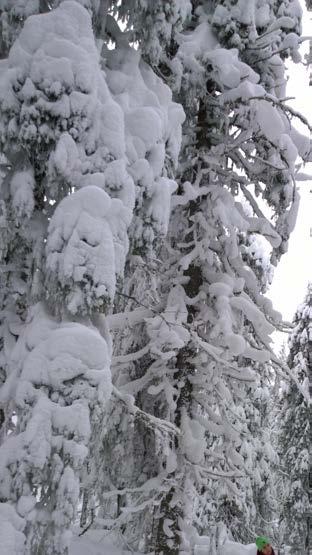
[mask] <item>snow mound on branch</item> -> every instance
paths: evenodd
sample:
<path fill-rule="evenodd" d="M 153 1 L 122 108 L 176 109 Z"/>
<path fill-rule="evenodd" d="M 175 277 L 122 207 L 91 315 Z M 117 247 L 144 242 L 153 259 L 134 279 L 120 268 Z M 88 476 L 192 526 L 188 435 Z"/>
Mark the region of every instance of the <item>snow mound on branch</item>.
<path fill-rule="evenodd" d="M 101 397 L 109 395 L 110 383 L 109 360 L 106 343 L 96 331 L 76 323 L 65 323 L 50 332 L 45 340 L 38 343 L 25 359 L 17 390 L 17 399 L 20 405 L 26 402 L 33 390 L 28 387 L 31 382 L 34 387 L 41 384 L 53 388 L 53 391 L 66 392 L 66 382 L 83 376 L 94 386 L 101 386 L 101 393 L 97 392 Z M 64 413 L 70 413 L 71 425 L 77 428 L 77 435 L 87 439 L 90 432 L 89 427 L 85 428 L 86 423 L 80 418 L 76 410 L 71 407 L 56 407 L 62 416 L 61 420 L 53 414 L 54 422 L 57 429 L 62 429 L 67 426 Z"/>
<path fill-rule="evenodd" d="M 174 164 L 177 164 L 177 158 L 181 143 L 181 126 L 185 117 L 181 105 L 173 102 L 171 90 L 151 69 L 146 63 L 142 61 L 138 52 L 129 48 L 125 51 L 121 49 L 107 51 L 107 80 L 111 91 L 115 99 L 122 108 L 125 115 L 125 127 L 127 147 L 127 154 L 131 163 L 139 159 L 147 158 L 154 177 L 160 177 L 162 173 L 165 153 L 164 148 L 166 143 Z"/>
<path fill-rule="evenodd" d="M 228 50 L 228 49 L 219 48 L 210 52 L 209 51 L 203 59 L 212 62 L 217 79 L 224 88 L 232 88 L 238 86 L 242 79 L 248 79 L 248 82 L 255 84 L 259 82 L 259 77 L 256 72 L 238 58 L 238 51 L 235 49 Z"/>
<path fill-rule="evenodd" d="M 14 510 L 12 506 L 7 503 L 0 503 L 0 537 L 1 539 L 0 554 L 7 555 L 22 555 L 24 552 L 24 535 L 22 532 L 25 526 L 25 520 L 18 515 Z"/>
<path fill-rule="evenodd" d="M 9 535 L 12 542 L 16 535 L 16 542 L 23 539 L 16 533 L 23 529 L 22 517 L 30 521 L 37 521 L 39 513 L 55 531 L 54 552 L 58 552 L 60 541 L 65 549 L 69 544 L 71 533 L 63 534 L 64 528 L 69 528 L 74 517 L 79 499 L 79 476 L 88 453 L 88 445 L 91 433 L 91 424 L 95 425 L 105 409 L 111 390 L 110 357 L 107 344 L 98 331 L 78 323 L 58 321 L 49 317 L 42 305 L 38 304 L 33 308 L 27 324 L 16 345 L 11 359 L 13 383 L 17 383 L 16 389 L 10 385 L 10 380 L 2 387 L 1 400 L 14 397 L 17 408 L 23 410 L 23 418 L 19 424 L 19 433 L 8 436 L 0 451 L 0 498 L 9 498 L 11 490 L 24 493 L 19 498 L 16 509 L 0 504 L 0 510 L 6 514 L 16 532 Z M 32 483 L 44 484 L 49 482 L 54 492 L 54 501 L 48 509 L 44 509 L 41 501 L 33 495 Z M 18 462 L 19 472 L 16 476 L 11 470 Z"/>
<path fill-rule="evenodd" d="M 230 88 L 237 87 L 243 79 L 254 84 L 258 83 L 259 77 L 255 71 L 245 63 L 239 60 L 239 54 L 237 48 L 229 49 L 221 48 L 217 40 L 211 25 L 208 21 L 203 21 L 193 30 L 195 31 L 180 34 L 180 46 L 176 57 L 173 63 L 173 68 L 175 73 L 177 88 L 181 85 L 181 80 L 186 77 L 191 81 L 201 80 L 205 65 L 210 65 L 212 76 L 220 86 L 222 90 Z M 188 76 L 184 75 L 185 69 Z"/>
<path fill-rule="evenodd" d="M 129 163 L 129 171 L 134 181 L 136 188 L 136 203 L 134 219 L 131 230 L 131 234 L 137 246 L 141 248 L 147 245 L 152 245 L 157 237 L 163 238 L 167 233 L 170 209 L 170 198 L 176 187 L 175 182 L 168 178 L 168 171 L 176 167 L 181 144 L 182 131 L 181 127 L 184 120 L 184 113 L 181 105 L 173 102 L 171 90 L 151 69 L 140 57 L 139 53 L 132 49 L 118 49 L 104 52 L 107 59 L 107 81 L 112 94 L 122 109 L 125 120 L 126 152 Z M 119 187 L 115 174 L 115 168 L 109 169 L 116 162 L 112 162 L 105 172 L 110 174 L 110 182 L 105 183 L 105 188 L 111 195 L 116 196 L 116 191 Z"/>
<path fill-rule="evenodd" d="M 33 170 L 29 169 L 15 172 L 11 181 L 10 186 L 10 190 L 12 198 L 12 206 L 17 218 L 21 218 L 24 216 L 29 218 L 33 212 L 34 208 L 34 198 L 33 194 L 34 186 L 34 179 Z"/>
<path fill-rule="evenodd" d="M 11 70 L 11 81 L 16 90 L 17 101 L 23 102 L 24 106 L 19 134 L 19 138 L 27 143 L 37 143 L 39 135 L 44 142 L 51 141 L 51 122 L 49 118 L 53 116 L 57 134 L 62 128 L 59 124 L 58 118 L 66 120 L 63 124 L 75 140 L 78 136 L 88 152 L 94 151 L 100 142 L 116 157 L 122 156 L 125 149 L 123 130 L 123 116 L 120 107 L 113 100 L 108 90 L 103 73 L 99 71 L 99 58 L 93 35 L 90 16 L 86 10 L 76 2 L 67 0 L 50 13 L 37 15 L 28 18 L 21 33 L 11 49 L 9 57 L 9 66 Z"/>
<path fill-rule="evenodd" d="M 35 158 L 40 161 L 40 175 L 44 177 L 44 187 L 47 198 L 58 201 L 72 190 L 90 185 L 96 185 L 106 190 L 110 196 L 121 200 L 130 215 L 135 205 L 135 192 L 133 180 L 127 169 L 125 126 L 123 108 L 114 99 L 108 87 L 105 74 L 101 69 L 99 56 L 93 34 L 90 15 L 87 10 L 76 2 L 66 0 L 49 13 L 37 15 L 29 18 L 10 52 L 8 64 L 5 68 L 0 93 L 0 105 L 4 118 L 2 140 L 8 145 L 10 141 L 15 145 L 17 140 L 27 151 L 32 150 Z M 31 178 L 25 176 L 15 176 L 11 187 L 14 208 L 16 215 L 30 217 L 33 206 Z M 129 226 L 131 216 L 122 216 Z M 154 124 L 150 130 L 151 138 L 154 134 Z"/>
<path fill-rule="evenodd" d="M 100 400 L 104 405 L 111 394 L 110 356 L 106 342 L 96 330 L 78 323 L 68 322 L 59 323 L 47 315 L 42 305 L 38 304 L 34 308 L 24 332 L 17 343 L 12 355 L 12 366 L 18 368 L 22 362 L 21 370 L 15 394 L 17 405 L 24 408 L 32 403 L 35 407 L 24 432 L 18 436 L 9 436 L 7 444 L 2 445 L 0 465 L 10 462 L 12 456 L 20 458 L 24 455 L 18 451 L 14 453 L 7 445 L 18 442 L 22 445 L 28 445 L 29 453 L 31 452 L 41 468 L 50 447 L 52 429 L 58 434 L 71 436 L 78 441 L 86 441 L 90 434 L 88 407 Z M 10 395 L 10 384 L 5 384 L 1 397 L 4 398 L 5 394 Z M 61 395 L 67 402 L 61 406 L 56 403 Z M 52 398 L 47 397 L 49 390 L 53 390 Z M 36 443 L 36 449 L 30 448 Z M 80 418 L 84 413 L 87 418 Z M 42 442 L 38 441 L 41 436 Z M 43 386 L 42 390 L 37 388 Z"/>
<path fill-rule="evenodd" d="M 185 411 L 184 411 L 182 415 L 181 429 L 182 431 L 182 451 L 186 456 L 188 460 L 194 464 L 200 464 L 204 459 L 206 444 L 204 440 L 205 430 L 197 420 L 189 418 Z"/>
<path fill-rule="evenodd" d="M 151 318 L 146 318 L 146 325 L 147 333 L 152 343 L 152 352 L 159 357 L 168 360 L 176 355 L 174 349 L 181 349 L 189 340 L 190 336 L 188 330 L 182 325 L 186 323 L 187 317 L 187 308 L 185 302 L 185 292 L 181 286 L 174 286 L 171 290 L 168 296 L 167 305 L 161 316 L 157 315 Z"/>
<path fill-rule="evenodd" d="M 56 209 L 49 226 L 46 250 L 47 254 L 48 289 L 50 297 L 57 296 L 61 287 L 67 307 L 73 315 L 79 311 L 87 311 L 100 308 L 113 300 L 115 292 L 116 275 L 122 273 L 128 248 L 127 228 L 131 218 L 131 212 L 126 209 L 120 200 L 110 198 L 105 191 L 96 186 L 90 185 L 79 190 L 62 200 Z"/>

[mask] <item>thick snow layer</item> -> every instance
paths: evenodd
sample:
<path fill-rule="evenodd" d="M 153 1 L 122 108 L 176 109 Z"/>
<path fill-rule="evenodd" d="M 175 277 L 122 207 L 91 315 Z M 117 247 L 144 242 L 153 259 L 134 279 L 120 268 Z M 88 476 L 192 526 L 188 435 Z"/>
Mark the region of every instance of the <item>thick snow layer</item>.
<path fill-rule="evenodd" d="M 19 500 L 16 507 L 0 504 L 0 516 L 4 513 L 8 531 L 5 555 L 23 553 L 15 548 L 18 542 L 22 543 L 23 518 L 36 522 L 39 514 L 55 529 L 55 539 L 54 552 L 58 552 L 55 546 L 59 540 L 65 547 L 70 539 L 70 530 L 63 535 L 64 527 L 69 530 L 78 504 L 80 474 L 88 452 L 88 445 L 91 433 L 91 425 L 104 411 L 111 392 L 110 353 L 105 340 L 96 329 L 74 322 L 60 322 L 50 317 L 41 303 L 31 310 L 28 319 L 12 353 L 10 378 L 1 391 L 1 400 L 9 398 L 14 400 L 17 411 L 23 410 L 23 418 L 19 423 L 19 434 L 10 434 L 2 445 L 0 453 L 0 498 L 10 498 L 14 491 L 18 492 Z M 44 484 L 49 479 L 53 485 L 54 499 L 51 503 L 52 511 L 43 508 L 39 499 L 35 497 L 31 484 L 36 483 Z M 20 471 L 12 476 L 11 470 L 12 466 Z"/>
<path fill-rule="evenodd" d="M 256 545 L 254 544 L 245 545 L 233 542 L 227 541 L 221 549 L 220 551 L 220 555 L 256 555 L 257 551 Z"/>
<path fill-rule="evenodd" d="M 0 549 L 0 555 L 22 555 L 24 552 L 24 536 L 22 532 L 25 526 L 25 522 L 14 510 L 12 506 L 7 503 L 0 503 L 0 536 L 1 540 Z"/>
<path fill-rule="evenodd" d="M 50 117 L 66 119 L 70 123 L 67 128 L 75 140 L 79 135 L 79 141 L 84 143 L 88 151 L 95 150 L 100 142 L 117 158 L 124 155 L 125 146 L 122 111 L 109 92 L 104 76 L 99 67 L 99 58 L 95 43 L 89 13 L 76 2 L 68 1 L 62 2 L 58 8 L 47 14 L 41 14 L 28 18 L 21 33 L 10 51 L 9 60 L 12 84 L 19 82 L 24 84 L 17 93 L 17 99 L 25 104 L 22 115 L 23 126 L 20 133 L 27 142 L 35 139 L 38 134 L 46 142 L 50 130 L 46 124 Z"/>
<path fill-rule="evenodd" d="M 213 64 L 221 85 L 226 88 L 232 88 L 237 87 L 242 79 L 248 79 L 249 82 L 255 84 L 259 81 L 259 76 L 246 64 L 240 61 L 238 57 L 238 51 L 234 49 L 230 50 L 219 48 L 206 54 L 206 58 Z"/>
<path fill-rule="evenodd" d="M 172 94 L 168 86 L 141 60 L 138 52 L 129 48 L 125 50 L 111 50 L 106 53 L 108 67 L 107 72 L 107 80 L 112 94 L 121 107 L 125 115 L 125 128 L 127 140 L 127 156 L 132 163 L 147 156 L 155 178 L 159 177 L 162 173 L 165 152 L 162 146 L 166 143 L 172 160 L 176 164 L 181 142 L 181 125 L 184 120 L 184 114 L 182 106 L 172 101 Z"/>
<path fill-rule="evenodd" d="M 107 300 L 112 301 L 115 293 L 116 274 L 122 274 L 128 247 L 127 227 L 130 222 L 131 214 L 118 199 L 111 199 L 104 190 L 93 185 L 89 185 L 67 197 L 59 204 L 50 222 L 46 249 L 48 278 L 52 290 L 57 292 L 59 287 L 70 292 L 66 294 L 66 303 L 69 310 L 74 313 L 102 305 Z"/>
<path fill-rule="evenodd" d="M 35 407 L 31 418 L 23 433 L 18 436 L 10 436 L 2 447 L 0 462 L 1 466 L 5 466 L 16 457 L 21 458 L 24 453 L 12 451 L 11 444 L 28 445 L 40 468 L 50 449 L 52 427 L 57 435 L 71 435 L 79 441 L 86 442 L 90 434 L 88 406 L 99 401 L 104 404 L 109 397 L 111 388 L 110 367 L 110 358 L 106 342 L 97 331 L 77 323 L 65 322 L 61 324 L 47 315 L 41 304 L 34 307 L 28 323 L 12 354 L 12 365 L 16 368 L 22 366 L 15 394 L 15 399 L 18 406 L 25 406 L 29 403 L 33 403 Z M 55 392 L 55 399 L 50 399 L 38 389 L 39 386 Z M 67 399 L 67 405 L 61 406 L 56 402 L 60 395 Z M 72 382 L 72 388 L 68 389 L 68 382 Z M 86 418 L 80 418 L 83 413 Z"/>
<path fill-rule="evenodd" d="M 176 166 L 181 143 L 182 132 L 181 127 L 184 120 L 184 114 L 182 106 L 172 101 L 172 93 L 168 86 L 141 60 L 139 52 L 129 48 L 121 49 L 109 50 L 104 53 L 107 63 L 106 75 L 110 91 L 122 109 L 125 122 L 126 152 L 129 163 L 129 171 L 136 187 L 136 205 L 134 222 L 132 228 L 132 233 L 138 245 L 152 244 L 155 238 L 165 236 L 167 232 L 170 209 L 170 198 L 176 187 L 175 182 L 167 177 L 167 165 L 169 159 L 171 166 Z M 129 206 L 120 192 L 120 181 L 121 171 L 116 175 L 116 163 L 112 162 L 105 172 L 105 188 L 111 196 L 118 196 Z M 129 205 L 133 204 L 132 198 Z"/>
<path fill-rule="evenodd" d="M 84 555 L 88 552 L 88 555 L 127 555 L 131 553 L 117 543 L 121 543 L 113 539 L 112 534 L 108 535 L 104 531 L 96 530 L 92 530 L 82 537 L 80 538 L 75 538 L 72 542 L 69 555 Z M 221 547 L 218 555 L 256 555 L 257 551 L 255 544 L 244 545 L 226 540 L 226 543 Z M 198 543 L 195 545 L 194 550 L 195 555 L 209 555 L 209 538 L 203 538 L 202 542 L 200 537 L 198 539 Z M 130 552 L 134 555 L 139 555 L 139 553 Z"/>
<path fill-rule="evenodd" d="M 197 420 L 189 418 L 185 411 L 184 411 L 182 415 L 181 424 L 182 438 L 181 445 L 181 449 L 184 453 L 189 461 L 195 464 L 201 463 L 204 459 L 206 444 L 204 440 L 205 434 L 205 429 Z"/>
<path fill-rule="evenodd" d="M 45 341 L 40 341 L 36 347 L 26 356 L 17 389 L 17 399 L 22 405 L 25 401 L 25 393 L 27 398 L 30 394 L 29 383 L 35 385 L 42 385 L 52 388 L 54 392 L 66 390 L 66 382 L 83 376 L 94 385 L 101 384 L 101 395 L 106 397 L 110 389 L 109 385 L 110 381 L 109 362 L 106 344 L 99 334 L 91 329 L 76 323 L 69 323 L 61 325 L 49 333 Z M 74 404 L 69 407 L 57 407 L 57 414 L 52 414 L 55 428 L 62 431 L 64 427 L 69 427 L 65 417 L 67 413 L 71 425 L 78 431 L 81 437 L 87 439 L 90 432 L 88 420 L 80 419 Z"/>
<path fill-rule="evenodd" d="M 260 77 L 246 64 L 240 61 L 238 57 L 238 51 L 235 49 L 227 49 L 221 48 L 216 39 L 215 34 L 211 28 L 211 24 L 205 20 L 196 27 L 193 32 L 180 33 L 180 46 L 173 67 L 176 77 L 176 82 L 180 84 L 184 73 L 188 71 L 191 81 L 201 80 L 203 70 L 202 63 L 212 65 L 212 74 L 222 89 L 237 87 L 240 83 L 242 79 L 247 79 L 251 83 L 257 83 Z M 222 11 L 223 7 L 218 7 L 214 13 L 216 18 L 218 10 Z"/>
<path fill-rule="evenodd" d="M 114 541 L 113 535 L 101 530 L 92 530 L 87 532 L 84 536 L 74 538 L 69 551 L 69 555 L 131 555 L 140 555 L 131 551 L 131 552 L 122 546 L 118 545 L 119 541 Z"/>

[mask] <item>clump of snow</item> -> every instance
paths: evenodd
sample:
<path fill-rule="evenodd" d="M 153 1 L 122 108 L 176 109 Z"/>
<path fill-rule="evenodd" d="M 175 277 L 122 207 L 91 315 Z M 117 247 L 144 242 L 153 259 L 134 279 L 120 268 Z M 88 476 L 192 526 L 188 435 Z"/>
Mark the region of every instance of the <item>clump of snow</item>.
<path fill-rule="evenodd" d="M 163 177 L 161 177 L 155 181 L 151 193 L 151 198 L 147 204 L 146 214 L 155 224 L 161 236 L 165 237 L 168 231 L 169 219 L 171 211 L 171 207 L 170 202 L 172 193 L 176 190 L 177 186 L 176 182 L 170 179 Z"/>
<path fill-rule="evenodd" d="M 63 291 L 66 306 L 71 313 L 82 312 L 98 309 L 113 301 L 115 292 L 116 274 L 122 272 L 128 247 L 128 240 L 126 230 L 129 223 L 129 214 L 118 199 L 111 199 L 103 189 L 90 185 L 79 190 L 64 199 L 57 207 L 49 225 L 46 252 L 48 295 L 55 301 L 54 296 L 59 295 L 59 290 Z"/>
<path fill-rule="evenodd" d="M 239 60 L 238 56 L 238 52 L 235 48 L 230 50 L 219 48 L 211 52 L 207 52 L 203 59 L 212 63 L 218 81 L 223 88 L 228 89 L 237 87 L 240 83 L 242 79 L 247 80 L 249 83 L 254 84 L 258 83 L 259 77 L 255 71 L 246 64 Z"/>
<path fill-rule="evenodd" d="M 135 206 L 135 188 L 132 177 L 128 173 L 125 160 L 123 158 L 109 162 L 104 172 L 104 181 L 103 186 L 111 197 L 120 199 L 130 212 L 131 215 Z"/>
<path fill-rule="evenodd" d="M 25 217 L 29 219 L 33 212 L 34 208 L 34 198 L 33 194 L 34 186 L 34 178 L 33 173 L 31 169 L 27 170 L 29 171 L 23 170 L 24 171 L 15 172 L 11 180 L 10 185 L 10 190 L 12 198 L 12 207 L 18 218 Z"/>
<path fill-rule="evenodd" d="M 182 430 L 181 447 L 182 451 L 190 462 L 197 464 L 201 463 L 204 459 L 206 444 L 204 440 L 205 436 L 205 428 L 195 419 L 190 419 L 186 413 L 187 412 L 183 412 L 181 422 L 181 432 Z"/>
<path fill-rule="evenodd" d="M 135 245 L 141 249 L 150 248 L 157 238 L 163 239 L 167 232 L 170 209 L 170 197 L 176 186 L 173 180 L 168 178 L 168 171 L 176 166 L 181 143 L 181 127 L 184 120 L 184 114 L 181 106 L 172 100 L 172 93 L 167 85 L 141 60 L 139 52 L 131 49 L 120 49 L 104 51 L 107 62 L 107 81 L 112 94 L 123 110 L 125 118 L 126 152 L 129 162 L 129 170 L 135 185 L 136 206 L 130 234 Z M 111 162 L 105 172 L 105 187 L 111 196 L 117 196 L 126 202 L 125 196 L 118 192 L 121 172 L 116 176 L 117 163 Z M 126 201 L 133 204 L 133 197 Z"/>
<path fill-rule="evenodd" d="M 252 102 L 254 109 L 254 116 L 259 126 L 261 131 L 269 140 L 273 141 L 277 141 L 284 132 L 285 130 L 285 126 L 283 121 L 278 112 L 270 102 L 265 100 L 253 100 Z"/>
<path fill-rule="evenodd" d="M 17 102 L 23 102 L 24 108 L 20 122 L 19 139 L 27 144 L 37 145 L 40 137 L 44 143 L 49 142 L 62 131 L 68 131 L 71 136 L 84 144 L 88 153 L 96 149 L 99 142 L 117 157 L 122 156 L 124 151 L 123 118 L 120 108 L 111 98 L 103 75 L 99 70 L 99 59 L 93 36 L 90 17 L 86 10 L 76 2 L 67 0 L 51 13 L 28 18 L 21 33 L 10 51 L 9 64 L 11 71 L 11 81 L 15 91 Z M 60 126 L 60 117 L 64 122 Z M 53 130 L 53 120 L 56 124 Z"/>
<path fill-rule="evenodd" d="M 165 360 L 175 357 L 175 353 L 174 349 L 181 348 L 188 342 L 190 336 L 188 330 L 181 324 L 185 324 L 187 320 L 187 308 L 185 302 L 185 290 L 180 286 L 176 286 L 171 289 L 167 299 L 167 304 L 161 316 L 157 315 L 151 318 L 146 318 L 146 327 L 148 335 L 152 343 L 152 352 Z"/>

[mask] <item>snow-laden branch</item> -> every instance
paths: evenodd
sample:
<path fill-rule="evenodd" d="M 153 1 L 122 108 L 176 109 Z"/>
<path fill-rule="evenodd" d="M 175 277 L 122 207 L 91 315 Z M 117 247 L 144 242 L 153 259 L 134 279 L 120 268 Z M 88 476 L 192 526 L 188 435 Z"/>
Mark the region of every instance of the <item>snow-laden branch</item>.
<path fill-rule="evenodd" d="M 112 365 L 115 366 L 119 364 L 127 364 L 131 362 L 137 361 L 150 351 L 150 343 L 146 345 L 141 349 L 133 353 L 130 353 L 126 355 L 122 355 L 116 356 L 112 358 Z"/>
<path fill-rule="evenodd" d="M 234 471 L 214 471 L 204 467 L 198 464 L 191 463 L 190 461 L 186 460 L 186 463 L 196 469 L 205 474 L 215 478 L 231 479 L 236 478 L 244 478 L 246 474 L 236 472 Z"/>
<path fill-rule="evenodd" d="M 253 383 L 255 380 L 255 376 L 250 372 L 246 372 L 246 368 L 244 371 L 241 370 L 233 364 L 219 356 L 216 351 L 216 347 L 200 338 L 196 333 L 191 331 L 191 335 L 195 343 L 199 346 L 213 358 L 217 362 L 223 366 L 223 374 L 224 374 L 236 380 L 246 382 Z"/>
<path fill-rule="evenodd" d="M 290 100 L 288 99 L 278 99 L 271 95 L 267 94 L 266 94 L 262 96 L 252 96 L 247 99 L 250 100 L 264 100 L 273 104 L 277 106 L 281 109 L 286 112 L 288 112 L 293 116 L 300 120 L 308 129 L 311 133 L 312 131 L 312 126 L 306 118 L 300 113 L 296 110 L 290 106 L 284 104 L 285 100 Z"/>
<path fill-rule="evenodd" d="M 160 490 L 163 482 L 162 477 L 158 476 L 159 477 L 149 479 L 140 486 L 138 487 L 131 488 L 115 489 L 101 494 L 101 498 L 106 499 L 119 495 L 131 494 L 136 493 L 148 493 L 154 490 Z M 165 476 L 164 479 L 165 481 Z"/>
<path fill-rule="evenodd" d="M 137 308 L 132 311 L 128 311 L 112 314 L 107 316 L 106 319 L 108 327 L 111 331 L 121 330 L 127 327 L 131 328 L 143 322 L 145 318 L 153 317 L 153 313 L 151 309 L 147 307 L 143 307 L 141 308 Z"/>
<path fill-rule="evenodd" d="M 156 429 L 160 432 L 166 435 L 171 435 L 175 436 L 180 435 L 180 431 L 178 427 L 174 424 L 168 421 L 159 418 L 145 412 L 137 407 L 134 403 L 134 398 L 130 395 L 123 393 L 114 386 L 113 385 L 112 392 L 112 396 L 116 398 L 118 401 L 122 402 L 130 414 L 144 422 L 146 426 L 152 429 Z"/>
<path fill-rule="evenodd" d="M 302 396 L 305 401 L 306 401 L 308 406 L 311 406 L 312 402 L 312 400 L 309 394 L 309 391 L 304 388 L 300 383 L 298 379 L 292 372 L 288 365 L 282 362 L 275 354 L 271 348 L 272 361 L 273 365 L 277 366 L 280 370 L 282 370 L 281 376 L 285 379 L 285 374 L 287 375 L 289 379 L 295 383 L 298 390 Z"/>

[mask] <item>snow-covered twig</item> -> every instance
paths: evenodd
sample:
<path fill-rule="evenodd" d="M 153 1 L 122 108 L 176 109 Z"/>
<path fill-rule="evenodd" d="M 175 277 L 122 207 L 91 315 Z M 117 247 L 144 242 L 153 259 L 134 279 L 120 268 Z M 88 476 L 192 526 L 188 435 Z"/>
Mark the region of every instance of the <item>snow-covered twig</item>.
<path fill-rule="evenodd" d="M 122 355 L 116 356 L 112 358 L 112 365 L 115 366 L 119 364 L 124 364 L 136 361 L 143 357 L 143 356 L 149 352 L 150 348 L 150 343 L 146 345 L 141 349 L 133 353 L 130 353 L 126 355 Z"/>
<path fill-rule="evenodd" d="M 195 464 L 191 462 L 186 459 L 186 463 L 190 466 L 212 477 L 219 478 L 229 479 L 238 478 L 243 478 L 245 475 L 242 473 L 238 473 L 230 471 L 229 472 L 217 471 L 210 470 L 198 464 Z"/>
<path fill-rule="evenodd" d="M 143 322 L 145 318 L 150 318 L 153 314 L 152 309 L 144 307 L 142 308 L 137 308 L 132 311 L 128 311 L 112 314 L 106 316 L 106 320 L 108 327 L 111 331 L 120 330 L 126 327 L 132 327 Z"/>

